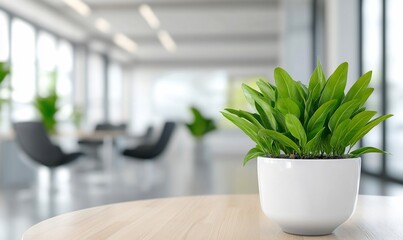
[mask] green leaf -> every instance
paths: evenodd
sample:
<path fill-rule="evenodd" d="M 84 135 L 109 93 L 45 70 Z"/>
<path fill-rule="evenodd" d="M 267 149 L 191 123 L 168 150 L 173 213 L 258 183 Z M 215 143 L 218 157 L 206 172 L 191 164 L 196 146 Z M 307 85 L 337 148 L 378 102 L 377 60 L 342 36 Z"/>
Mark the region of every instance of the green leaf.
<path fill-rule="evenodd" d="M 349 144 L 351 146 L 353 146 L 362 138 L 371 130 L 380 123 L 385 120 L 393 116 L 393 114 L 388 114 L 379 117 L 371 121 L 367 124 L 358 132 L 357 132 L 351 140 Z"/>
<path fill-rule="evenodd" d="M 245 166 L 248 161 L 259 156 L 263 156 L 265 155 L 261 150 L 256 147 L 251 149 L 250 149 L 244 158 L 243 162 L 243 166 Z"/>
<path fill-rule="evenodd" d="M 320 143 L 321 145 L 321 150 L 325 153 L 327 154 L 325 155 L 331 155 L 332 152 L 334 152 L 334 150 L 331 145 L 330 143 L 331 137 L 331 135 L 329 135 L 325 132 L 322 137 L 322 139 Z"/>
<path fill-rule="evenodd" d="M 351 100 L 353 101 L 346 102 L 341 105 L 334 113 L 331 117 L 329 121 L 329 129 L 332 131 L 343 121 L 346 119 L 350 118 L 352 114 L 356 111 L 359 106 L 359 101 L 357 100 Z"/>
<path fill-rule="evenodd" d="M 369 71 L 360 77 L 353 85 L 348 92 L 345 97 L 344 102 L 347 102 L 354 99 L 361 99 L 369 84 L 372 76 L 372 71 Z"/>
<path fill-rule="evenodd" d="M 307 137 L 304 129 L 301 123 L 297 117 L 291 114 L 287 114 L 285 115 L 286 125 L 288 129 L 292 135 L 293 136 L 299 140 L 299 143 L 301 147 L 304 147 L 307 141 Z"/>
<path fill-rule="evenodd" d="M 2 83 L 6 76 L 10 73 L 10 69 L 6 63 L 0 62 L 0 84 Z"/>
<path fill-rule="evenodd" d="M 358 109 L 353 113 L 353 117 L 358 114 L 365 111 L 366 109 L 366 107 L 362 107 Z"/>
<path fill-rule="evenodd" d="M 295 99 L 297 90 L 295 86 L 295 82 L 287 72 L 283 69 L 278 67 L 274 71 L 274 77 L 278 92 L 279 98 L 288 98 Z"/>
<path fill-rule="evenodd" d="M 317 101 L 319 98 L 321 94 L 322 90 L 326 83 L 325 77 L 323 72 L 322 67 L 320 63 L 318 63 L 317 66 L 311 76 L 308 89 L 309 89 L 309 96 L 312 100 L 313 101 Z"/>
<path fill-rule="evenodd" d="M 348 64 L 349 63 L 345 62 L 339 65 L 339 66 L 329 78 L 325 85 L 320 97 L 319 104 L 321 105 L 331 100 L 336 99 L 338 104 L 341 102 L 344 95 L 344 90 L 347 82 Z"/>
<path fill-rule="evenodd" d="M 287 114 L 291 114 L 297 116 L 295 117 L 299 118 L 301 113 L 298 104 L 294 102 L 291 98 L 281 98 L 277 99 L 276 107 L 279 111 L 285 115 Z"/>
<path fill-rule="evenodd" d="M 245 84 L 241 84 L 245 95 L 249 103 L 253 102 L 253 106 L 258 112 L 261 116 L 261 118 L 265 126 L 265 127 L 270 128 L 276 130 L 277 128 L 277 124 L 274 116 L 273 115 L 273 109 L 270 104 L 270 103 L 264 100 L 263 95 Z"/>
<path fill-rule="evenodd" d="M 355 150 L 350 153 L 350 156 L 353 157 L 357 157 L 364 154 L 369 153 L 386 153 L 386 152 L 377 148 L 373 147 L 362 147 L 364 148 L 360 148 Z"/>
<path fill-rule="evenodd" d="M 374 90 L 374 88 L 369 88 L 365 90 L 364 90 L 362 95 L 361 95 L 359 99 L 360 105 L 361 106 L 363 106 L 366 102 L 368 99 L 372 94 Z"/>
<path fill-rule="evenodd" d="M 254 115 L 251 113 L 242 110 L 228 109 L 228 108 L 224 110 L 230 113 L 238 116 L 239 117 L 243 118 L 247 120 L 253 124 L 257 127 L 260 128 L 264 128 L 261 124 L 257 118 L 260 115 Z"/>
<path fill-rule="evenodd" d="M 350 123 L 347 127 L 345 132 L 346 132 L 344 137 L 342 140 L 342 144 L 346 146 L 347 147 L 352 138 L 357 134 L 359 130 L 363 128 L 370 120 L 373 116 L 375 116 L 377 112 L 375 111 L 364 111 L 357 114 L 357 115 L 353 117 Z"/>
<path fill-rule="evenodd" d="M 296 87 L 299 98 L 299 101 L 302 103 L 304 103 L 306 101 L 308 93 L 308 89 L 307 88 L 304 84 L 299 81 L 297 83 L 296 81 L 295 87 Z M 300 105 L 304 106 L 302 104 Z"/>
<path fill-rule="evenodd" d="M 310 139 L 318 133 L 316 132 L 324 126 L 326 119 L 328 115 L 333 109 L 334 105 L 336 104 L 336 100 L 332 100 L 327 102 L 318 108 L 314 113 L 310 119 L 307 126 L 308 139 Z M 313 131 L 316 129 L 317 131 Z"/>
<path fill-rule="evenodd" d="M 322 134 L 325 129 L 325 127 L 322 127 L 317 133 L 305 146 L 305 151 L 309 153 L 310 152 L 314 152 L 318 151 L 319 148 L 320 150 L 321 138 Z"/>
<path fill-rule="evenodd" d="M 260 129 L 248 121 L 235 115 L 229 113 L 223 112 L 221 112 L 225 118 L 226 118 L 234 124 L 239 128 L 256 143 L 260 143 L 260 142 L 257 136 L 259 130 Z"/>
<path fill-rule="evenodd" d="M 257 85 L 259 88 L 264 97 L 268 99 L 272 102 L 274 102 L 276 101 L 276 97 L 275 90 L 266 82 L 261 79 L 260 78 L 257 82 Z"/>
<path fill-rule="evenodd" d="M 273 109 L 270 105 L 270 104 L 264 101 L 261 97 L 257 96 L 251 96 L 254 98 L 256 106 L 255 105 L 256 108 L 259 112 L 259 114 L 263 115 L 268 121 L 272 129 L 277 130 L 277 123 L 275 118 L 273 114 Z M 257 107 L 257 104 L 261 109 L 261 110 Z M 261 111 L 262 109 L 263 111 L 262 113 Z"/>
<path fill-rule="evenodd" d="M 263 109 L 255 102 L 255 107 L 257 111 L 257 113 L 260 117 L 262 123 L 264 127 L 265 128 L 272 129 L 274 128 L 272 128 L 267 116 L 266 115 Z"/>
<path fill-rule="evenodd" d="M 273 109 L 273 114 L 276 120 L 278 128 L 277 130 L 278 132 L 282 132 L 286 131 L 287 128 L 286 127 L 285 119 L 283 114 L 276 108 Z"/>
<path fill-rule="evenodd" d="M 255 108 L 255 102 L 254 98 L 257 96 L 261 96 L 263 95 L 254 89 L 245 84 L 242 84 L 242 88 L 245 98 L 249 104 L 252 108 Z"/>
<path fill-rule="evenodd" d="M 342 141 L 345 135 L 347 127 L 350 124 L 351 120 L 352 119 L 346 119 L 340 123 L 334 130 L 330 140 L 330 144 L 336 151 L 340 149 L 341 147 L 343 150 L 343 151 L 341 154 L 340 152 L 341 156 L 344 152 L 344 149 L 348 146 L 343 146 Z"/>
<path fill-rule="evenodd" d="M 259 135 L 265 136 L 269 137 L 283 145 L 292 149 L 299 154 L 301 153 L 301 152 L 297 144 L 289 138 L 282 134 L 278 132 L 271 130 L 265 129 L 263 129 L 259 131 Z"/>

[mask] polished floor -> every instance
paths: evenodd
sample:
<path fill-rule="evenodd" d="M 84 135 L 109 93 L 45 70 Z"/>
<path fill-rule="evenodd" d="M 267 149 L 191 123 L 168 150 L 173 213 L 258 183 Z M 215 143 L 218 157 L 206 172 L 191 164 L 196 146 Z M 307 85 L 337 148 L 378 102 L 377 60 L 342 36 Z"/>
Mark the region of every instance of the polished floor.
<path fill-rule="evenodd" d="M 257 193 L 256 163 L 252 161 L 246 166 L 242 168 L 241 159 L 244 146 L 232 151 L 227 150 L 232 147 L 220 138 L 212 139 L 204 148 L 203 154 L 194 155 L 194 146 L 184 134 L 177 134 L 175 138 L 164 155 L 154 161 L 136 161 L 124 158 L 116 154 L 112 157 L 105 158 L 101 161 L 87 157 L 65 168 L 58 169 L 53 184 L 49 184 L 49 177 L 47 169 L 33 169 L 37 174 L 37 181 L 33 182 L 28 186 L 0 189 L 0 240 L 14 240 L 21 239 L 22 233 L 33 224 L 53 216 L 67 212 L 90 207 L 118 202 L 152 198 L 156 198 L 191 195 L 214 194 L 240 194 Z M 360 194 L 391 195 L 403 195 L 403 186 L 395 184 L 381 182 L 374 178 L 363 176 L 360 189 Z M 104 157 L 108 155 L 104 153 Z"/>

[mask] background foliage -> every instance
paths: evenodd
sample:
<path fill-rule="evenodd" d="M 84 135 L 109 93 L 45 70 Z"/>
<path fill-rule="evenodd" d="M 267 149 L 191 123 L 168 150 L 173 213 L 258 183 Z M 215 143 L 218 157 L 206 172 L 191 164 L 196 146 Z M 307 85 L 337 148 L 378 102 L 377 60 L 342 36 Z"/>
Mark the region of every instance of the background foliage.
<path fill-rule="evenodd" d="M 55 133 L 57 124 L 56 117 L 57 111 L 58 113 L 59 108 L 57 103 L 59 98 L 56 91 L 56 87 L 57 75 L 56 73 L 52 73 L 51 81 L 49 85 L 48 95 L 44 96 L 37 96 L 34 101 L 34 105 L 38 111 L 39 114 L 43 122 L 45 127 L 49 133 Z"/>
<path fill-rule="evenodd" d="M 191 123 L 187 123 L 186 125 L 189 130 L 194 137 L 196 138 L 200 138 L 207 134 L 208 133 L 215 130 L 216 126 L 213 120 L 206 117 L 202 115 L 202 113 L 195 107 L 191 107 L 191 109 L 193 116 L 193 120 Z"/>

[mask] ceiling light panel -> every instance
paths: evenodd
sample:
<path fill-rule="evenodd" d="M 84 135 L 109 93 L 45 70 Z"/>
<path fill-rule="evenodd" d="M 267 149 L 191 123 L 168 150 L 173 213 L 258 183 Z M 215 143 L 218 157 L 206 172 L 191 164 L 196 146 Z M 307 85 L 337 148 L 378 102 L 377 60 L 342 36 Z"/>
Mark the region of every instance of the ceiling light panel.
<path fill-rule="evenodd" d="M 101 32 L 105 33 L 109 33 L 111 29 L 111 25 L 106 19 L 102 18 L 98 18 L 95 23 L 96 28 Z"/>
<path fill-rule="evenodd" d="M 138 46 L 136 43 L 125 35 L 120 33 L 119 33 L 114 36 L 113 40 L 115 43 L 116 44 L 127 51 L 130 52 L 135 53 L 138 47 Z"/>
<path fill-rule="evenodd" d="M 73 9 L 78 13 L 83 16 L 88 16 L 91 14 L 91 10 L 89 6 L 80 0 L 63 0 L 65 4 L 66 4 Z"/>
<path fill-rule="evenodd" d="M 158 33 L 158 37 L 161 43 L 166 50 L 170 52 L 175 52 L 177 49 L 176 43 L 174 41 L 167 31 L 161 30 Z"/>
<path fill-rule="evenodd" d="M 156 15 L 154 13 L 150 6 L 145 4 L 141 4 L 138 9 L 143 18 L 144 18 L 151 28 L 156 29 L 160 27 L 160 22 Z"/>

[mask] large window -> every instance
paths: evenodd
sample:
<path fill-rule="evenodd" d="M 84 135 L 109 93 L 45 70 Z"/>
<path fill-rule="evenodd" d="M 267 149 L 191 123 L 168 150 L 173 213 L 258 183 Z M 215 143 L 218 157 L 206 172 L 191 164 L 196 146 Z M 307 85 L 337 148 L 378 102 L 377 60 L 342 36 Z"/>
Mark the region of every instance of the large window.
<path fill-rule="evenodd" d="M 115 123 L 121 123 L 123 120 L 123 85 L 122 70 L 119 64 L 115 63 L 111 63 L 108 67 L 108 114 L 109 114 L 108 118 L 110 122 Z"/>
<path fill-rule="evenodd" d="M 371 133 L 364 140 L 365 145 L 370 145 L 383 148 L 392 154 L 380 155 L 373 155 L 365 156 L 363 163 L 364 170 L 369 173 L 393 181 L 403 183 L 403 163 L 400 156 L 403 154 L 403 110 L 401 106 L 403 105 L 403 83 L 400 72 L 403 65 L 403 48 L 401 44 L 403 41 L 403 33 L 401 29 L 401 23 L 403 19 L 401 12 L 403 8 L 403 2 L 399 0 L 364 0 L 362 6 L 362 28 L 363 32 L 362 43 L 363 48 L 362 55 L 363 71 L 373 69 L 373 85 L 377 90 L 369 103 L 369 107 L 376 110 L 382 114 L 391 113 L 395 116 L 386 121 L 383 125 Z"/>
<path fill-rule="evenodd" d="M 73 68 L 73 49 L 70 43 L 63 40 L 59 41 L 51 34 L 44 32 L 39 32 L 38 41 L 38 94 L 42 96 L 48 95 L 51 90 L 50 88 L 55 88 L 59 98 L 58 103 L 60 109 L 57 116 L 60 123 L 70 118 L 72 111 L 72 104 L 73 100 L 72 95 L 72 79 L 71 79 Z"/>
<path fill-rule="evenodd" d="M 9 115 L 10 111 L 9 110 L 9 105 L 3 104 L 3 100 L 7 100 L 10 98 L 9 83 L 8 77 L 6 78 L 0 87 L 0 131 L 7 131 L 10 127 L 9 121 L 5 121 L 10 118 Z M 4 62 L 9 60 L 9 19 L 5 13 L 0 11 L 0 61 Z"/>
<path fill-rule="evenodd" d="M 74 49 L 71 43 L 51 33 L 44 31 L 39 27 L 35 27 L 30 23 L 15 16 L 12 16 L 0 10 L 0 61 L 9 61 L 12 70 L 10 76 L 2 84 L 0 90 L 0 98 L 10 100 L 8 103 L 0 105 L 0 129 L 4 131 L 9 131 L 11 126 L 10 121 L 17 121 L 38 119 L 38 113 L 34 106 L 34 100 L 37 95 L 45 96 L 49 94 L 50 88 L 54 83 L 59 97 L 59 103 L 60 110 L 57 117 L 60 124 L 68 121 L 72 112 L 73 94 L 72 78 L 73 74 Z"/>
<path fill-rule="evenodd" d="M 50 89 L 54 83 L 51 81 L 56 81 L 57 74 L 56 70 L 57 54 L 57 42 L 55 37 L 48 33 L 44 32 L 39 32 L 37 49 L 38 57 L 38 94 L 42 96 L 49 94 Z"/>
<path fill-rule="evenodd" d="M 226 102 L 227 80 L 228 78 L 226 72 L 192 72 L 183 71 L 169 73 L 159 78 L 154 85 L 153 102 L 155 112 L 161 117 L 167 119 L 173 119 L 188 120 L 191 116 L 190 107 L 193 105 L 197 107 L 206 115 L 211 117 L 218 118 L 219 111 L 224 108 Z"/>
<path fill-rule="evenodd" d="M 104 92 L 105 88 L 104 75 L 105 71 L 104 70 L 105 64 L 101 55 L 93 53 L 89 55 L 88 71 L 87 94 L 87 123 L 89 128 L 93 128 L 97 123 L 104 121 Z"/>
<path fill-rule="evenodd" d="M 67 41 L 61 40 L 57 47 L 57 80 L 56 89 L 59 97 L 59 101 L 60 111 L 58 115 L 59 120 L 65 120 L 69 118 L 73 110 L 73 82 L 72 78 L 73 72 L 73 63 L 74 59 L 73 54 L 73 48 L 71 44 Z"/>
<path fill-rule="evenodd" d="M 7 16 L 4 12 L 0 11 L 0 61 L 7 61 L 9 57 L 9 26 L 9 20 Z"/>
<path fill-rule="evenodd" d="M 382 98 L 381 93 L 382 71 L 382 65 L 381 61 L 382 51 L 382 0 L 367 0 L 363 2 L 363 48 L 363 71 L 366 72 L 372 69 L 372 76 L 371 87 L 376 89 L 367 102 L 367 108 L 375 110 L 379 113 L 382 113 Z M 380 174 L 382 166 L 382 155 L 378 154 L 368 154 L 364 156 L 365 160 L 363 163 L 365 169 L 370 172 Z M 382 130 L 381 126 L 378 126 L 369 133 L 367 135 L 363 140 L 364 145 L 376 147 L 382 149 Z"/>
<path fill-rule="evenodd" d="M 386 60 L 387 66 L 386 70 L 387 82 L 386 90 L 387 94 L 387 111 L 395 115 L 387 121 L 387 135 L 388 151 L 392 153 L 387 160 L 387 171 L 390 176 L 401 179 L 403 180 L 403 162 L 401 156 L 403 152 L 403 88 L 402 70 L 403 62 L 403 34 L 402 27 L 403 17 L 402 13 L 403 5 L 403 1 L 399 0 L 388 0 L 386 8 L 386 19 L 387 23 L 386 42 Z"/>
<path fill-rule="evenodd" d="M 36 71 L 35 60 L 36 52 L 36 41 L 34 28 L 29 24 L 19 19 L 15 18 L 12 22 L 11 35 L 11 54 L 12 76 L 11 80 L 13 107 L 13 120 L 27 120 L 32 119 L 37 115 L 32 104 L 36 93 Z"/>

